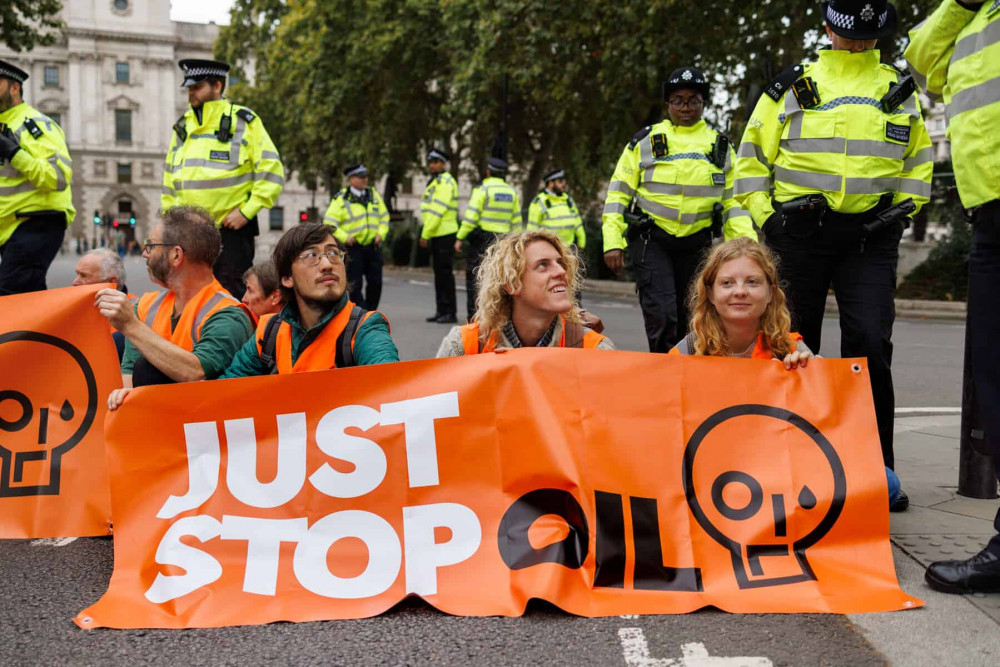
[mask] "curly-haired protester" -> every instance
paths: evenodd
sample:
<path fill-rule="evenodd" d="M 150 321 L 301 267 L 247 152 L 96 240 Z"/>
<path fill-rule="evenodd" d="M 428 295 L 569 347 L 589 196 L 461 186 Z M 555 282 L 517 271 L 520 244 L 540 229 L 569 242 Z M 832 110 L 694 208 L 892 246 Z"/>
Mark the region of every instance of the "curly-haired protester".
<path fill-rule="evenodd" d="M 477 310 L 470 324 L 452 329 L 442 342 L 436 357 L 449 357 L 521 347 L 572 347 L 610 350 L 615 348 L 611 340 L 583 325 L 573 297 L 578 291 L 580 278 L 578 260 L 552 232 L 536 230 L 502 237 L 488 249 L 478 271 Z"/>

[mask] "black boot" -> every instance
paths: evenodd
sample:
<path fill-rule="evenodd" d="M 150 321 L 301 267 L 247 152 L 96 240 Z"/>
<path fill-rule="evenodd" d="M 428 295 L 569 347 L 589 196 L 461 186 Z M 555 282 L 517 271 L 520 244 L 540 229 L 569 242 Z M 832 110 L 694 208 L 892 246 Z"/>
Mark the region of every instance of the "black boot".
<path fill-rule="evenodd" d="M 438 321 L 438 320 L 442 315 L 439 313 L 435 313 L 435 314 L 426 318 L 425 321 L 429 323 L 433 323 Z"/>
<path fill-rule="evenodd" d="M 925 580 L 931 588 L 947 593 L 961 594 L 966 593 L 987 593 L 1000 592 L 1000 557 L 985 549 L 978 554 L 966 560 L 951 560 L 932 563 L 925 572 Z"/>

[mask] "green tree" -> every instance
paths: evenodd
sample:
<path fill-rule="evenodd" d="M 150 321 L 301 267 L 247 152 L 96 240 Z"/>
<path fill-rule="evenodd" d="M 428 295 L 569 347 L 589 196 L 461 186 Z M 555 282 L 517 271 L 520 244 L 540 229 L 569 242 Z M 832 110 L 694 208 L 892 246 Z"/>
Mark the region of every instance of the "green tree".
<path fill-rule="evenodd" d="M 17 52 L 24 50 L 29 51 L 36 46 L 53 44 L 58 36 L 58 29 L 63 25 L 58 15 L 62 8 L 62 0 L 3 0 L 0 4 L 0 43 Z"/>

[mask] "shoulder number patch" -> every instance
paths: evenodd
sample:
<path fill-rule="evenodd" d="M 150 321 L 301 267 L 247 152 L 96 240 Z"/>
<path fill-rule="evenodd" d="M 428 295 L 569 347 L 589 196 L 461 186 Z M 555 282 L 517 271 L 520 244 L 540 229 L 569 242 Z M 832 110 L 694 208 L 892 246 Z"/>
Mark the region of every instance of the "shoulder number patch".
<path fill-rule="evenodd" d="M 726 178 L 724 173 L 713 173 L 712 175 L 713 185 L 720 186 L 724 186 L 725 184 Z"/>
<path fill-rule="evenodd" d="M 230 161 L 230 151 L 210 151 L 210 159 L 213 160 Z"/>
<path fill-rule="evenodd" d="M 886 122 L 886 139 L 902 143 L 909 143 L 911 127 L 907 125 L 898 125 Z"/>

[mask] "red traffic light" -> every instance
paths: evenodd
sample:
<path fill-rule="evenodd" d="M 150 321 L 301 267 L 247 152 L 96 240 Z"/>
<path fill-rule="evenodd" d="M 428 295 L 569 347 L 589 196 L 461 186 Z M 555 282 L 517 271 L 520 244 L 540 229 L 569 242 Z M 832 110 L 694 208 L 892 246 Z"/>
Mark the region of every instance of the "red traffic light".
<path fill-rule="evenodd" d="M 300 222 L 307 222 L 309 218 L 308 213 L 304 211 L 301 211 L 299 215 Z"/>
<path fill-rule="evenodd" d="M 119 226 L 119 222 L 118 219 L 114 219 L 113 222 L 113 227 L 117 228 Z"/>

